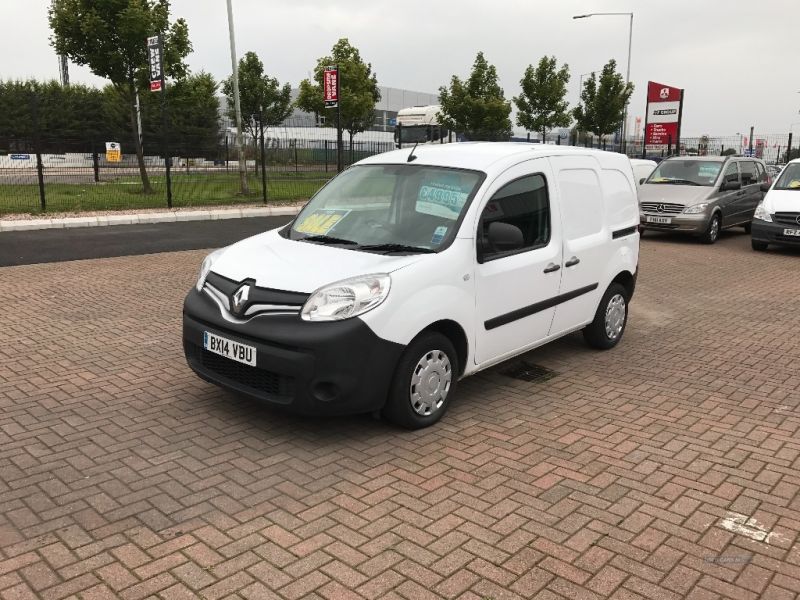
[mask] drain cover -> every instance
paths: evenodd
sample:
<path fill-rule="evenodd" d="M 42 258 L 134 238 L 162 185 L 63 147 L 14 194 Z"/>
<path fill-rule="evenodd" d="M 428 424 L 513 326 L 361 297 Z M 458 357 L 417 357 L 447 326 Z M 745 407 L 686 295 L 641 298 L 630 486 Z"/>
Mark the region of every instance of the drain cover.
<path fill-rule="evenodd" d="M 542 366 L 522 361 L 517 361 L 500 369 L 499 373 L 505 376 L 516 379 L 528 382 L 544 382 L 556 377 L 558 373 Z"/>

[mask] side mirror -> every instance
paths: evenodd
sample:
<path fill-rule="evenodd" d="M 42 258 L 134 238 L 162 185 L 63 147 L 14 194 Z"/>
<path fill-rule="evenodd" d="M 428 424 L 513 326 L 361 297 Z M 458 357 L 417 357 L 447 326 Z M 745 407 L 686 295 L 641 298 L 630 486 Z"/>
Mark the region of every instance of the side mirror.
<path fill-rule="evenodd" d="M 644 183 L 646 180 L 646 178 L 644 177 L 642 178 L 640 178 L 639 183 L 640 185 L 644 184 Z"/>
<path fill-rule="evenodd" d="M 760 184 L 760 191 L 765 192 L 765 193 L 768 192 L 771 186 L 771 183 L 765 182 Z"/>
<path fill-rule="evenodd" d="M 524 243 L 524 237 L 521 229 L 514 225 L 502 222 L 493 222 L 488 225 L 487 238 L 489 250 L 494 253 L 509 252 L 523 247 Z"/>
<path fill-rule="evenodd" d="M 741 183 L 738 181 L 731 181 L 725 182 L 721 185 L 720 191 L 732 191 L 741 189 Z"/>

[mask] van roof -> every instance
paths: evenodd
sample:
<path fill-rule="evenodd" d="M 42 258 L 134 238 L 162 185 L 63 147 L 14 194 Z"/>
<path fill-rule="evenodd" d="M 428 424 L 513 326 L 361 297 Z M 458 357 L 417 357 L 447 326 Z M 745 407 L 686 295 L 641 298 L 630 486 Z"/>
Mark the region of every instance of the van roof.
<path fill-rule="evenodd" d="M 420 145 L 413 151 L 417 159 L 412 163 L 434 166 L 455 167 L 489 172 L 505 165 L 537 157 L 566 155 L 579 156 L 594 156 L 602 164 L 612 164 L 621 161 L 630 164 L 626 155 L 578 147 L 543 144 L 533 144 L 525 142 L 459 142 L 457 143 Z M 362 160 L 357 164 L 406 164 L 413 148 L 404 148 L 372 156 Z"/>

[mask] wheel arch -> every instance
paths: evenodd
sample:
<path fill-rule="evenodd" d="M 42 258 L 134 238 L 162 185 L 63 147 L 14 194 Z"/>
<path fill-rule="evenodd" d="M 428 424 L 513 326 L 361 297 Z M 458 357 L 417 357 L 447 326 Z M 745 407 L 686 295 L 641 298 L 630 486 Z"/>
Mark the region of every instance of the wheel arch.
<path fill-rule="evenodd" d="M 469 355 L 469 342 L 466 333 L 461 325 L 456 321 L 449 319 L 441 319 L 429 325 L 419 332 L 416 337 L 423 333 L 432 331 L 440 333 L 449 339 L 456 351 L 458 362 L 458 373 L 459 377 L 464 374 Z"/>

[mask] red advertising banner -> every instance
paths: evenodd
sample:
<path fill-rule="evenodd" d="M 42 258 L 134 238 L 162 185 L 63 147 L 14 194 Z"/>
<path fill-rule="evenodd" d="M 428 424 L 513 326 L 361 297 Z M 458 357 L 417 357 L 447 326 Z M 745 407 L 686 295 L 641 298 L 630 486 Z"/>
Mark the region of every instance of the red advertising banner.
<path fill-rule="evenodd" d="M 660 145 L 677 144 L 679 140 L 683 93 L 682 89 L 650 81 L 648 85 L 647 102 L 647 112 L 645 134 L 645 145 Z"/>
<path fill-rule="evenodd" d="M 323 90 L 324 102 L 326 107 L 335 107 L 338 105 L 339 97 L 339 88 L 338 67 L 334 66 L 327 66 L 323 73 Z"/>

